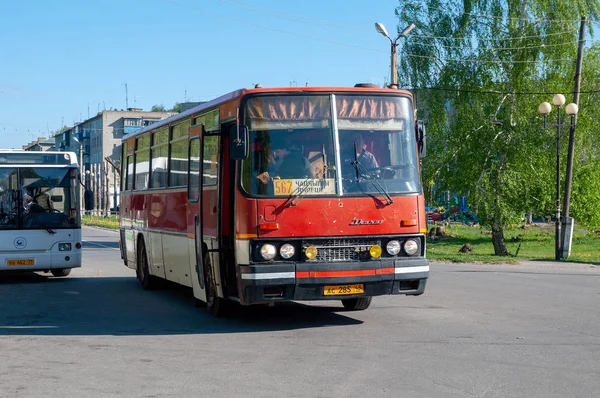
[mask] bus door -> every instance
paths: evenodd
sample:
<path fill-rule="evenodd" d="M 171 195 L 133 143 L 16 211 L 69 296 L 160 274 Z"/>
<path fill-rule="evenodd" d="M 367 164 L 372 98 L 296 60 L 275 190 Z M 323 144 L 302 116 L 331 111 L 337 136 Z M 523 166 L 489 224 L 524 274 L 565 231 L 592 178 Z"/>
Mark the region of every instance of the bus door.
<path fill-rule="evenodd" d="M 220 139 L 219 130 L 211 132 L 207 132 L 203 135 L 202 150 L 201 173 L 201 225 L 203 242 L 207 250 L 209 263 L 205 265 L 211 267 L 215 282 L 216 293 L 218 297 L 224 297 L 223 279 L 221 274 L 220 259 L 219 253 L 221 249 L 219 236 L 220 236 L 220 227 L 219 218 L 221 182 L 219 177 L 220 161 Z"/>
<path fill-rule="evenodd" d="M 194 297 L 204 301 L 206 300 L 204 277 L 203 250 L 203 241 L 201 224 L 202 222 L 202 198 L 201 194 L 202 184 L 201 164 L 202 152 L 202 133 L 203 127 L 199 125 L 190 128 L 190 137 L 188 157 L 188 207 L 187 216 L 189 251 L 191 279 Z"/>

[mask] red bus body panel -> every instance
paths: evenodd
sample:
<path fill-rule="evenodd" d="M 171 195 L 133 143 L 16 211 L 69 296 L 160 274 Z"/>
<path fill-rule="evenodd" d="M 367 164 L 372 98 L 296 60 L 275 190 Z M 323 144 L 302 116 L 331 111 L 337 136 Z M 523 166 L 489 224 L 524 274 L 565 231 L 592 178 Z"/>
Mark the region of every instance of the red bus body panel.
<path fill-rule="evenodd" d="M 237 223 L 240 227 L 238 233 L 247 234 L 256 234 L 261 238 L 305 237 L 316 236 L 386 235 L 391 234 L 419 234 L 425 226 L 423 212 L 419 212 L 419 196 L 411 196 L 393 197 L 394 203 L 390 205 L 382 205 L 370 197 L 354 198 L 349 197 L 337 198 L 302 198 L 294 205 L 289 205 L 290 201 L 283 199 L 254 199 L 246 198 L 239 195 L 238 200 Z M 276 230 L 263 230 L 260 225 L 268 224 L 271 229 L 273 223 L 278 224 Z"/>

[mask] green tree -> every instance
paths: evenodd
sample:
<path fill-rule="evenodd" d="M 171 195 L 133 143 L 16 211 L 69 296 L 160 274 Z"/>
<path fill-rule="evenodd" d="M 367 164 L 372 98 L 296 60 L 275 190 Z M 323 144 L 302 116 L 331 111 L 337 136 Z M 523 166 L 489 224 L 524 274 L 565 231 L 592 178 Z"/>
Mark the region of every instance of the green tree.
<path fill-rule="evenodd" d="M 168 112 L 172 112 L 179 113 L 181 112 L 181 104 L 178 102 L 176 102 L 171 109 L 168 110 Z"/>
<path fill-rule="evenodd" d="M 166 110 L 164 106 L 165 105 L 159 104 L 161 105 L 157 104 L 155 106 L 154 104 L 150 110 L 150 112 L 165 112 Z"/>
<path fill-rule="evenodd" d="M 554 151 L 556 130 L 543 130 L 541 117 L 537 115 L 537 107 L 541 102 L 551 100 L 553 93 L 572 93 L 580 15 L 585 15 L 597 21 L 600 2 L 596 0 L 569 2 L 558 0 L 429 0 L 402 4 L 395 12 L 400 20 L 399 31 L 412 22 L 418 27 L 404 43 L 400 53 L 401 72 L 399 78 L 402 86 L 414 88 L 422 118 L 428 121 L 428 156 L 424 161 L 424 180 L 435 183 L 434 188 L 467 195 L 471 207 L 476 209 L 482 224 L 491 228 L 494 250 L 497 255 L 508 255 L 504 239 L 504 230 L 519 223 L 530 209 L 542 214 L 552 214 L 554 204 L 556 155 Z M 594 133 L 583 120 L 589 116 L 582 111 L 578 128 L 578 149 Z M 593 189 L 574 182 L 578 195 L 573 197 L 573 214 L 582 214 L 589 205 L 579 201 L 579 191 Z M 600 62 L 586 62 L 585 68 L 600 72 Z M 596 87 L 591 79 L 583 79 L 582 91 Z M 581 98 L 579 107 L 592 106 L 588 98 Z M 593 192 L 580 197 L 593 198 Z M 563 135 L 567 137 L 568 128 L 563 128 Z M 599 154 L 597 150 L 586 161 Z M 580 154 L 579 163 L 584 161 Z"/>

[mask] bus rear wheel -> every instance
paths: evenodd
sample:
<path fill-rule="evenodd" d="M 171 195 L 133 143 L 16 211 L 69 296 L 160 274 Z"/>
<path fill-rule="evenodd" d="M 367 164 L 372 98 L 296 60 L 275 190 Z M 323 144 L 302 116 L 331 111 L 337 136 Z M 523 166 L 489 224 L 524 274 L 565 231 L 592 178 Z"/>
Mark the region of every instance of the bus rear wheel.
<path fill-rule="evenodd" d="M 71 269 L 67 268 L 68 269 L 52 269 L 51 272 L 54 277 L 64 277 L 68 276 L 71 272 Z"/>
<path fill-rule="evenodd" d="M 149 272 L 147 256 L 145 246 L 143 239 L 140 239 L 138 246 L 137 260 L 136 269 L 136 277 L 139 283 L 144 290 L 150 290 L 158 288 L 158 281 L 156 277 L 149 274 Z"/>
<path fill-rule="evenodd" d="M 227 303 L 225 299 L 217 296 L 216 285 L 208 253 L 204 253 L 203 265 L 205 281 L 206 297 L 206 306 L 209 313 L 213 316 L 218 318 L 226 316 L 227 311 Z"/>
<path fill-rule="evenodd" d="M 363 310 L 367 309 L 370 305 L 373 297 L 359 297 L 361 298 L 345 299 L 341 300 L 343 305 L 346 310 L 355 311 Z"/>

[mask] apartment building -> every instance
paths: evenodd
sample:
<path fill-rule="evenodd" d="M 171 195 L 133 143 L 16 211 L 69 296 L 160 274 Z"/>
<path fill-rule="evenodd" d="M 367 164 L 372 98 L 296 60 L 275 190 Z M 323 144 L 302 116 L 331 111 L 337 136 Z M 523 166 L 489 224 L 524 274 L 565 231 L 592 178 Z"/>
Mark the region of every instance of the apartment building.
<path fill-rule="evenodd" d="M 119 181 L 118 172 L 114 166 L 119 166 L 121 159 L 121 140 L 123 136 L 175 114 L 170 112 L 146 112 L 138 108 L 129 108 L 125 110 L 105 110 L 90 118 L 79 123 L 55 136 L 56 149 L 60 151 L 71 151 L 79 154 L 83 181 L 86 186 L 93 190 L 95 197 L 95 207 L 97 212 L 103 213 L 105 209 L 115 209 L 118 205 Z"/>
<path fill-rule="evenodd" d="M 53 150 L 55 143 L 54 138 L 39 137 L 38 139 L 31 142 L 25 145 L 21 148 L 26 151 L 44 151 Z"/>

